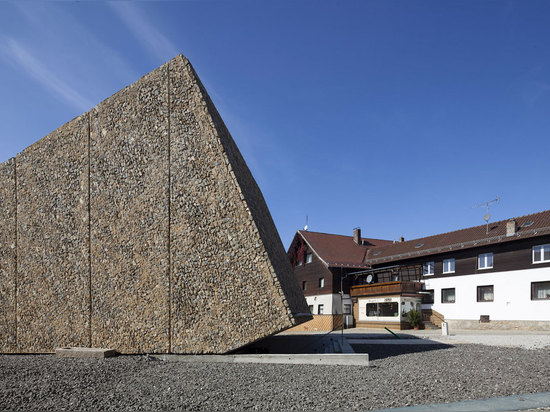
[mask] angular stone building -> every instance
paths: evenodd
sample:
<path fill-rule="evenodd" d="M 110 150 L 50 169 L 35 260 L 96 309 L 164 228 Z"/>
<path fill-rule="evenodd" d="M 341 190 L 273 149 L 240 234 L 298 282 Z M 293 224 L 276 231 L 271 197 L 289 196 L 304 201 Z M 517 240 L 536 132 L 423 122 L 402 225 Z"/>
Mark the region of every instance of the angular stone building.
<path fill-rule="evenodd" d="M 309 319 L 309 311 L 260 190 L 224 124 L 187 59 L 180 55 L 80 116 L 56 130 L 0 166 L 0 353 L 50 352 L 64 346 L 111 347 L 123 353 L 225 353 Z"/>

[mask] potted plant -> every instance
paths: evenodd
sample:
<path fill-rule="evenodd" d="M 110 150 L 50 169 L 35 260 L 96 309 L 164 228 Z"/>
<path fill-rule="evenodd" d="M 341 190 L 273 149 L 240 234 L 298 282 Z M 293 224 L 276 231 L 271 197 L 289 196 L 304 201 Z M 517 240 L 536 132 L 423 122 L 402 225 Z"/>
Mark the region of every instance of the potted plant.
<path fill-rule="evenodd" d="M 418 330 L 420 327 L 422 319 L 422 317 L 421 313 L 415 310 L 410 310 L 407 314 L 407 318 L 410 325 L 410 326 L 414 328 L 414 330 Z"/>

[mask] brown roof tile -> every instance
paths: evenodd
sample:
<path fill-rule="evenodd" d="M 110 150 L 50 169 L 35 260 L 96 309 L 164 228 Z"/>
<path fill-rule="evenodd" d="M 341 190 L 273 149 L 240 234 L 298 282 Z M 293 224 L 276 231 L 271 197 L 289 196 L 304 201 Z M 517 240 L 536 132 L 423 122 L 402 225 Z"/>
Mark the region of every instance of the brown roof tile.
<path fill-rule="evenodd" d="M 409 241 L 376 247 L 369 249 L 363 263 L 370 265 L 402 260 L 420 256 L 431 255 L 459 249 L 463 249 L 516 240 L 550 234 L 550 210 L 514 218 L 516 222 L 517 233 L 511 237 L 506 237 L 506 224 L 509 219 L 495 222 L 490 222 L 488 226 L 489 230 L 486 234 L 486 225 L 482 225 L 422 238 L 414 239 Z"/>
<path fill-rule="evenodd" d="M 349 236 L 330 234 L 300 230 L 298 232 L 323 261 L 324 261 L 330 266 L 344 266 L 361 268 L 368 267 L 364 262 L 365 255 L 368 249 L 373 247 L 391 244 L 391 241 L 378 239 L 362 238 L 364 245 L 359 245 L 354 242 L 353 237 Z"/>

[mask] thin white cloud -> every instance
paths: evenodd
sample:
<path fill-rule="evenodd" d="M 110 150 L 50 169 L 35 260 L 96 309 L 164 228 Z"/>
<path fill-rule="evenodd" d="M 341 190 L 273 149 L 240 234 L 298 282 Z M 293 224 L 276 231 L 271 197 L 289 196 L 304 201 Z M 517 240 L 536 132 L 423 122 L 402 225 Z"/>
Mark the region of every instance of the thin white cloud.
<path fill-rule="evenodd" d="M 168 60 L 178 54 L 176 47 L 155 27 L 146 19 L 134 2 L 112 2 L 106 3 L 111 7 L 139 41 L 148 51 L 159 58 L 164 61 Z"/>
<path fill-rule="evenodd" d="M 79 111 L 85 111 L 94 106 L 91 101 L 84 97 L 74 89 L 59 78 L 31 54 L 26 48 L 13 38 L 6 38 L 1 42 L 5 45 L 0 48 L 0 52 L 3 57 L 13 64 L 22 69 L 31 77 L 42 86 L 52 92 L 60 98 L 74 107 Z"/>

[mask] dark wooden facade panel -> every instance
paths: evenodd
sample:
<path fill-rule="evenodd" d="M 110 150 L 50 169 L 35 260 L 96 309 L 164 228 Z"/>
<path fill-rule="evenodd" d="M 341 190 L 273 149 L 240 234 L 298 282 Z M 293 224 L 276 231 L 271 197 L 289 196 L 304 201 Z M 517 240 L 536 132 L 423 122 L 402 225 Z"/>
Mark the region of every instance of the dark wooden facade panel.
<path fill-rule="evenodd" d="M 311 263 L 304 263 L 300 266 L 294 267 L 294 272 L 302 289 L 304 280 L 307 284 L 306 290 L 303 290 L 305 296 L 309 296 L 332 293 L 333 283 L 332 274 L 323 261 L 318 258 L 313 252 L 312 255 L 312 259 Z M 319 289 L 319 279 L 324 277 L 324 287 Z M 312 253 L 309 250 L 304 256 L 304 260 L 307 253 Z"/>
<path fill-rule="evenodd" d="M 413 264 L 423 264 L 427 262 L 434 262 L 434 270 L 435 274 L 426 277 L 434 278 L 496 272 L 500 272 L 547 267 L 550 267 L 550 262 L 535 264 L 532 263 L 532 247 L 550 243 L 550 235 L 537 238 L 522 239 L 512 242 L 507 242 L 463 250 L 444 252 L 434 255 L 397 261 L 376 266 L 379 267 L 388 266 L 394 264 L 406 265 Z M 479 255 L 485 253 L 493 253 L 493 267 L 490 269 L 478 269 L 477 259 Z M 443 260 L 451 258 L 455 258 L 455 273 L 443 274 Z"/>

